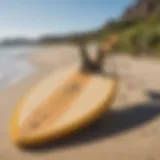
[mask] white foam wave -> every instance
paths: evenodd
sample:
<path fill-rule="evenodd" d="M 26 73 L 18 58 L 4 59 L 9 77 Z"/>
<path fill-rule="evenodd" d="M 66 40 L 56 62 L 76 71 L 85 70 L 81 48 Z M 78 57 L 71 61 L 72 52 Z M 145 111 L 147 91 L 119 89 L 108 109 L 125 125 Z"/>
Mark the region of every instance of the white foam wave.
<path fill-rule="evenodd" d="M 15 84 L 21 80 L 25 78 L 31 74 L 33 74 L 36 70 L 36 68 L 29 63 L 25 58 L 25 55 L 29 54 L 33 50 L 36 48 L 29 48 L 21 47 L 19 48 L 15 47 L 13 48 L 0 48 L 0 89 L 3 89 L 8 87 L 14 84 Z"/>

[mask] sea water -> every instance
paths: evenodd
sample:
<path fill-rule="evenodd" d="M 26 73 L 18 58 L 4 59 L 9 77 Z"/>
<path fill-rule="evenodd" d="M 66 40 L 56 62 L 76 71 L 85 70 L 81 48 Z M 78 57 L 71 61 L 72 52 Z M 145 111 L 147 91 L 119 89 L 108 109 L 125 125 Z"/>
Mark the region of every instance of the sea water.
<path fill-rule="evenodd" d="M 0 89 L 3 89 L 8 87 L 19 82 L 21 80 L 32 74 L 36 71 L 36 68 L 28 61 L 27 60 L 27 55 L 35 52 L 39 47 L 20 46 L 20 47 L 15 46 L 13 47 L 6 47 L 2 46 L 4 47 L 0 47 Z"/>

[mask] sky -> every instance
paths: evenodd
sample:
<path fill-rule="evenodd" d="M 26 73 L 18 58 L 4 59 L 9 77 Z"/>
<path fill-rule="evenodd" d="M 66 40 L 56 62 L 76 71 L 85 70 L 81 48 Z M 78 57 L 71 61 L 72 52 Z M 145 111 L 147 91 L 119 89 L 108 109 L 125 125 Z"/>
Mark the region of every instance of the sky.
<path fill-rule="evenodd" d="M 38 37 L 42 35 L 49 34 L 65 34 L 73 32 L 77 32 L 84 31 L 92 29 L 96 29 L 104 24 L 109 20 L 113 18 L 119 17 L 126 7 L 133 3 L 134 0 L 0 0 L 0 39 L 8 37 L 21 37 L 25 36 L 30 37 Z"/>

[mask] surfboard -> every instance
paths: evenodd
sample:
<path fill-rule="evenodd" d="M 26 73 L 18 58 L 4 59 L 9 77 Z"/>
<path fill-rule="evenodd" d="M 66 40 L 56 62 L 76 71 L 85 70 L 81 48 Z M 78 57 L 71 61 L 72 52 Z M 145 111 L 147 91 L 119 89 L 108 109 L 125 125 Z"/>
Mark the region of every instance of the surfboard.
<path fill-rule="evenodd" d="M 13 116 L 11 120 L 10 131 L 11 142 L 19 146 L 36 146 L 50 141 L 55 140 L 71 133 L 81 128 L 90 123 L 97 118 L 104 112 L 109 108 L 116 94 L 118 80 L 114 77 L 110 77 L 104 74 L 100 73 L 93 73 L 85 72 L 81 71 L 79 66 L 75 65 L 57 71 L 51 74 L 46 78 L 40 82 L 34 87 L 23 97 L 21 101 L 16 107 L 14 111 Z"/>

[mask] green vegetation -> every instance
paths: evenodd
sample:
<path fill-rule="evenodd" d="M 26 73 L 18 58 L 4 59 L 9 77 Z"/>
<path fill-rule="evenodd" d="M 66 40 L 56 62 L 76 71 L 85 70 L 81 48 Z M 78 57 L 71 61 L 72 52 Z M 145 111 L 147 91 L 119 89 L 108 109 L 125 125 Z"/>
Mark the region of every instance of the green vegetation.
<path fill-rule="evenodd" d="M 146 54 L 149 55 L 159 55 L 160 57 L 160 0 L 137 0 L 135 4 L 132 5 L 128 8 L 126 10 L 120 17 L 118 20 L 113 20 L 109 22 L 108 21 L 105 25 L 100 28 L 96 30 L 86 32 L 74 33 L 60 36 L 58 35 L 45 35 L 41 37 L 36 41 L 35 42 L 30 40 L 23 39 L 5 40 L 0 44 L 6 45 L 17 44 L 24 44 L 28 43 L 33 44 L 43 44 L 64 43 L 73 43 L 77 45 L 78 44 L 82 42 L 90 42 L 95 40 L 97 41 L 101 41 L 109 35 L 113 33 L 115 34 L 116 33 L 120 36 L 120 40 L 118 44 L 114 50 L 122 51 L 126 51 L 123 53 L 128 53 L 136 55 Z"/>
<path fill-rule="evenodd" d="M 137 21 L 128 22 L 122 21 L 115 23 L 117 25 L 111 27 L 107 27 L 103 29 L 100 35 L 101 39 L 106 36 L 110 32 L 115 32 L 119 34 L 120 36 L 120 41 L 117 47 L 118 50 L 125 51 L 135 54 L 145 53 L 154 55 L 153 54 L 153 53 L 159 55 L 160 55 L 160 18 L 159 14 L 153 14 L 145 19 Z"/>

